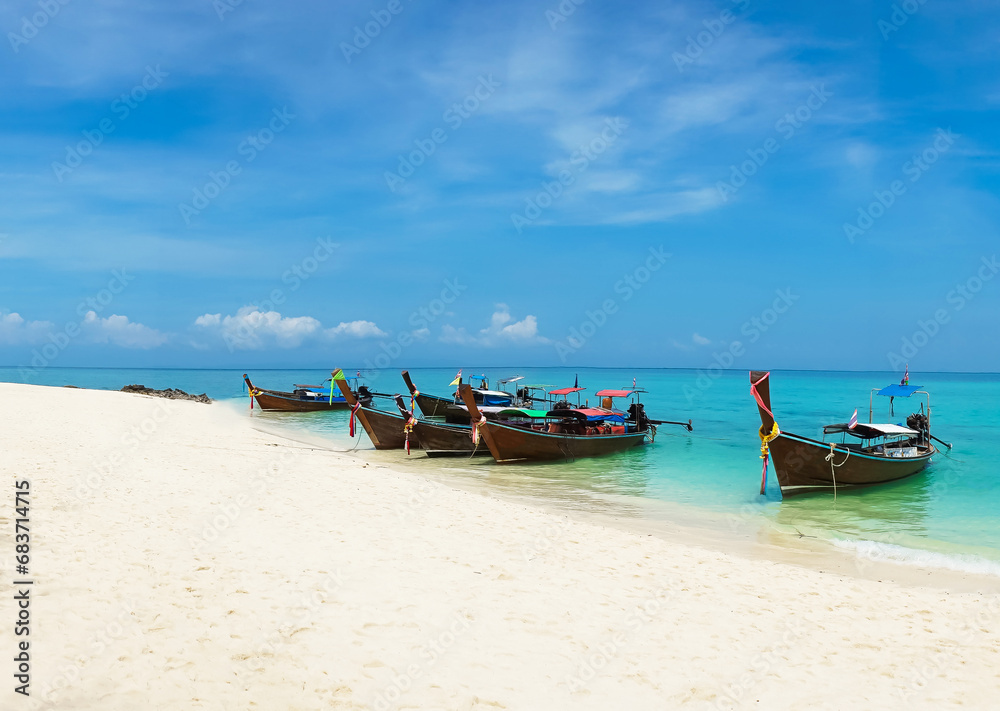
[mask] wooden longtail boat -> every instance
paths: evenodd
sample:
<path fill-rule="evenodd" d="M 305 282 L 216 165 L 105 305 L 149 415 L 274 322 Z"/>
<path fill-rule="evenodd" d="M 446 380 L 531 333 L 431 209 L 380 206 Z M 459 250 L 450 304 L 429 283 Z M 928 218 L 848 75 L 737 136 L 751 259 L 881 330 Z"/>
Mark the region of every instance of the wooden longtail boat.
<path fill-rule="evenodd" d="M 348 403 L 342 395 L 334 395 L 331 399 L 330 392 L 324 386 L 304 385 L 296 385 L 294 392 L 277 391 L 258 388 L 253 385 L 247 374 L 242 374 L 250 394 L 252 407 L 254 399 L 261 410 L 295 412 L 310 412 L 348 409 Z M 364 403 L 371 403 L 371 397 L 366 391 L 359 388 L 360 397 Z"/>
<path fill-rule="evenodd" d="M 490 456 L 490 451 L 484 442 L 477 444 L 472 441 L 470 425 L 454 424 L 427 419 L 418 419 L 413 431 L 418 434 L 422 448 L 429 457 L 454 456 Z M 479 407 L 479 412 L 489 420 L 498 420 L 512 424 L 516 421 L 528 420 L 546 416 L 546 411 L 542 411 L 520 408 L 493 406 Z M 397 396 L 397 406 L 402 410 L 406 408 L 401 396 Z"/>
<path fill-rule="evenodd" d="M 907 426 L 872 423 L 873 403 L 870 407 L 869 424 L 837 424 L 824 427 L 824 436 L 841 434 L 844 441 L 849 434 L 859 442 L 826 442 L 782 431 L 777 425 L 772 411 L 769 387 L 769 372 L 751 371 L 751 391 L 756 401 L 762 424 L 759 432 L 763 464 L 761 494 L 765 493 L 768 462 L 770 457 L 783 496 L 812 492 L 864 487 L 900 480 L 915 475 L 924 469 L 937 451 L 931 442 L 930 425 L 930 410 L 929 395 L 916 386 L 894 385 L 872 392 L 872 404 L 876 393 L 890 398 L 911 396 L 916 393 L 927 395 L 927 413 L 914 413 L 907 418 Z"/>
<path fill-rule="evenodd" d="M 416 388 L 408 372 L 404 369 L 402 376 L 410 393 L 424 418 L 435 417 L 443 417 L 448 424 L 469 424 L 470 420 L 468 412 L 460 403 L 458 396 L 447 398 L 424 394 Z M 507 392 L 489 390 L 484 376 L 478 376 L 482 381 L 484 387 L 473 389 L 474 397 L 477 403 L 489 406 L 511 406 L 515 403 L 513 396 Z"/>
<path fill-rule="evenodd" d="M 402 370 L 402 377 L 411 395 L 414 399 L 418 408 L 424 417 L 444 417 L 448 407 L 455 404 L 452 399 L 421 393 L 415 386 L 407 370 Z"/>
<path fill-rule="evenodd" d="M 413 429 L 418 438 L 425 453 L 430 457 L 461 456 L 489 456 L 491 452 L 484 446 L 476 447 L 471 438 L 471 429 L 470 425 L 449 424 L 442 422 L 436 422 L 425 419 L 418 419 Z"/>
<path fill-rule="evenodd" d="M 655 430 L 648 420 L 627 422 L 623 413 L 597 408 L 552 410 L 543 415 L 544 422 L 520 424 L 486 419 L 477 406 L 470 387 L 464 384 L 459 390 L 472 419 L 473 434 L 477 441 L 480 435 L 497 463 L 509 463 L 525 461 L 558 460 L 600 456 L 623 451 L 642 444 L 653 437 Z"/>
<path fill-rule="evenodd" d="M 339 387 L 351 410 L 350 435 L 354 438 L 355 430 L 355 418 L 360 422 L 376 449 L 382 450 L 387 449 L 420 448 L 420 443 L 411 427 L 416 421 L 409 412 L 407 417 L 400 413 L 395 413 L 367 406 L 357 400 L 340 370 L 333 371 L 333 380 Z"/>

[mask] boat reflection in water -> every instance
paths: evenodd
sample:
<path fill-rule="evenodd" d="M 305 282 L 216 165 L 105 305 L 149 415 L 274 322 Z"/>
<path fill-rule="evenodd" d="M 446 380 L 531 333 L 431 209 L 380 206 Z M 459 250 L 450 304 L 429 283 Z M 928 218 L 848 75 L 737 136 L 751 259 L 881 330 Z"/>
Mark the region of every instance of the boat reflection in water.
<path fill-rule="evenodd" d="M 561 507 L 622 515 L 635 515 L 648 493 L 648 486 L 656 475 L 658 463 L 651 448 L 638 447 L 611 457 L 558 462 L 523 463 L 515 467 L 496 466 L 490 457 L 433 458 L 415 457 L 407 461 L 407 467 L 443 482 L 452 483 L 459 477 L 475 487 L 485 486 L 502 494 L 529 497 Z M 394 458 L 387 458 L 386 463 L 391 464 Z"/>
<path fill-rule="evenodd" d="M 928 471 L 909 478 L 877 487 L 842 491 L 835 502 L 831 497 L 817 496 L 792 497 L 784 500 L 777 506 L 765 508 L 766 514 L 782 531 L 793 531 L 826 539 L 837 538 L 878 541 L 902 545 L 914 538 L 925 538 L 928 533 L 926 525 L 932 502 L 931 490 L 933 475 Z"/>

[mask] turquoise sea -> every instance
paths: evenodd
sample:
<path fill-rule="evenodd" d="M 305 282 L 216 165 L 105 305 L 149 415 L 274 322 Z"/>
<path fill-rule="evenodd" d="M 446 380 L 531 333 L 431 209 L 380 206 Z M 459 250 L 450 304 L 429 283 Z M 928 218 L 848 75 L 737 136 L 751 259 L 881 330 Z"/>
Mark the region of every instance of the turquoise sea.
<path fill-rule="evenodd" d="M 568 387 L 577 376 L 592 404 L 598 389 L 637 386 L 650 391 L 641 397 L 652 419 L 693 421 L 694 433 L 669 425 L 661 426 L 654 444 L 606 458 L 537 465 L 496 466 L 490 458 L 433 460 L 414 452 L 407 465 L 434 476 L 473 479 L 482 485 L 568 507 L 581 507 L 624 515 L 668 519 L 680 512 L 708 525 L 732 530 L 748 525 L 819 537 L 868 558 L 1000 576 L 1000 466 L 990 452 L 1000 440 L 1000 374 L 911 373 L 911 382 L 931 392 L 932 432 L 955 447 L 938 455 L 927 472 L 900 483 L 833 496 L 824 494 L 782 500 L 772 476 L 767 497 L 759 496 L 760 468 L 757 414 L 745 370 L 715 371 L 713 378 L 702 371 L 654 369 L 584 369 L 495 367 L 484 370 L 491 380 L 521 374 L 525 382 Z M 867 421 L 871 390 L 899 381 L 898 374 L 872 372 L 773 371 L 771 379 L 773 409 L 782 430 L 819 438 L 822 424 L 847 421 L 856 407 L 861 421 Z M 248 406 L 240 371 L 226 370 L 47 368 L 28 375 L 16 368 L 0 368 L 0 381 L 112 389 L 134 382 L 155 388 L 173 387 Z M 356 443 L 347 436 L 347 412 L 292 414 L 257 412 L 262 424 L 329 439 L 333 448 L 372 449 L 364 433 Z M 256 386 L 287 390 L 292 383 L 318 383 L 330 375 L 322 371 L 260 370 L 249 373 Z M 427 393 L 446 395 L 456 369 L 410 369 L 417 387 Z M 876 397 L 875 422 L 901 422 L 920 406 L 916 396 L 909 401 L 896 398 L 894 418 L 889 416 L 888 400 Z M 398 370 L 364 373 L 368 385 L 377 392 L 406 392 Z M 407 458 L 401 451 L 372 454 L 386 460 Z"/>

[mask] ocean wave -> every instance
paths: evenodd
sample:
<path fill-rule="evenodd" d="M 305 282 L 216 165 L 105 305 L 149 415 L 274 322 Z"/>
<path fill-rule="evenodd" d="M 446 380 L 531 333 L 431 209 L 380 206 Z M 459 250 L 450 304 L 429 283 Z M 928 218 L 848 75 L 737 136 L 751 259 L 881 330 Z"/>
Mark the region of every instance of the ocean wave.
<path fill-rule="evenodd" d="M 1000 577 L 1000 562 L 970 554 L 944 553 L 905 547 L 897 544 L 866 540 L 855 540 L 839 539 L 832 542 L 839 548 L 853 551 L 858 558 L 873 562 L 885 562 L 916 567 L 941 569 L 974 574 Z"/>

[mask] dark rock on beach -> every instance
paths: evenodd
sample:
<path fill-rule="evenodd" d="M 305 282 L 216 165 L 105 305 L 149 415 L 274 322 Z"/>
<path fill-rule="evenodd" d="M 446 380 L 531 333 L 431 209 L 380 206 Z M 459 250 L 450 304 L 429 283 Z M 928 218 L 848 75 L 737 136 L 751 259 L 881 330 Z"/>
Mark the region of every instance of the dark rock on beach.
<path fill-rule="evenodd" d="M 208 404 L 213 401 L 205 394 L 195 395 L 187 393 L 181 390 L 169 388 L 164 390 L 157 390 L 148 388 L 142 385 L 133 384 L 122 387 L 121 391 L 131 393 L 181 400 L 190 400 Z"/>

